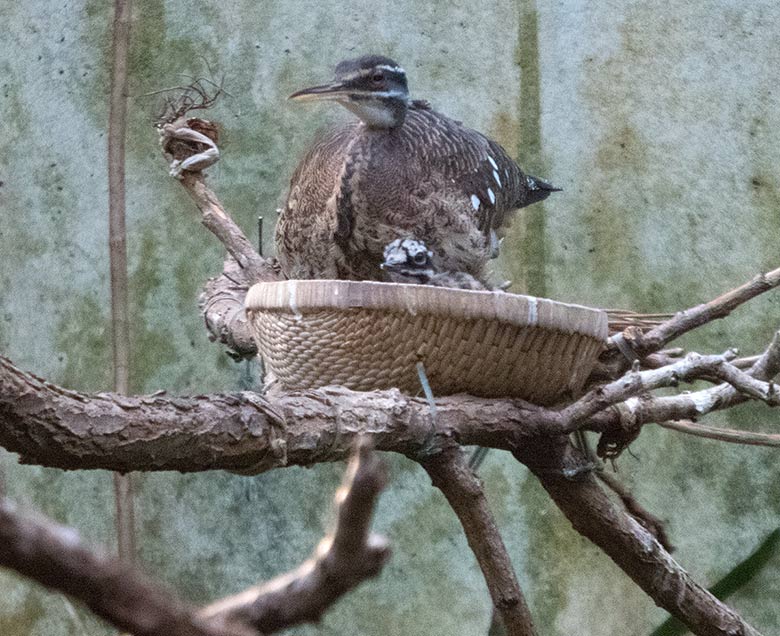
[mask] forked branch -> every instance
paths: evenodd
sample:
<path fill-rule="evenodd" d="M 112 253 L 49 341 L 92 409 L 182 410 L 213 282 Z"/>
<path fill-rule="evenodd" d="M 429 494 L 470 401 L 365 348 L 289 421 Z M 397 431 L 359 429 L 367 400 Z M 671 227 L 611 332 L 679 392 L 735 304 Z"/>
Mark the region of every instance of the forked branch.
<path fill-rule="evenodd" d="M 733 310 L 757 296 L 780 286 L 780 267 L 765 273 L 759 274 L 750 281 L 712 300 L 677 313 L 672 318 L 645 332 L 629 329 L 626 334 L 620 334 L 609 339 L 607 352 L 602 357 L 603 363 L 611 368 L 614 376 L 621 374 L 624 370 L 630 367 L 631 362 L 626 356 L 626 346 L 633 357 L 639 360 L 658 351 L 671 342 L 688 332 L 715 320 L 728 316 Z"/>
<path fill-rule="evenodd" d="M 84 603 L 97 615 L 119 628 L 140 636 L 261 636 L 306 621 L 315 621 L 345 593 L 363 581 L 378 574 L 390 554 L 386 539 L 370 533 L 370 524 L 376 502 L 386 480 L 384 468 L 367 443 L 361 443 L 350 464 L 343 485 L 336 494 L 337 522 L 334 531 L 322 541 L 314 557 L 289 574 L 201 609 L 185 602 L 128 564 L 86 547 L 73 529 L 43 519 L 21 514 L 10 500 L 0 497 L 0 564 Z"/>
<path fill-rule="evenodd" d="M 204 609 L 201 616 L 248 624 L 265 634 L 305 622 L 317 622 L 327 608 L 361 582 L 378 574 L 389 556 L 390 550 L 386 539 L 370 533 L 370 524 L 376 501 L 386 482 L 385 470 L 379 459 L 371 450 L 370 444 L 363 440 L 359 445 L 350 463 L 344 481 L 335 498 L 336 509 L 336 524 L 332 532 L 322 540 L 314 555 L 293 572 L 218 602 Z"/>

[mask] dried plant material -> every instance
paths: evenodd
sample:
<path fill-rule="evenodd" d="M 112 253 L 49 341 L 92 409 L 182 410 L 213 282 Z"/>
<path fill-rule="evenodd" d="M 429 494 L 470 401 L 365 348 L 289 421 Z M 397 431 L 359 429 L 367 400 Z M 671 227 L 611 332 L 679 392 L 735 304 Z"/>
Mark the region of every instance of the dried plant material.
<path fill-rule="evenodd" d="M 189 85 L 176 86 L 146 94 L 163 96 L 163 107 L 153 123 L 160 133 L 160 142 L 164 153 L 170 164 L 170 175 L 180 179 L 184 171 L 199 172 L 218 161 L 219 153 L 217 145 L 219 141 L 219 128 L 216 123 L 197 117 L 187 117 L 191 112 L 197 110 L 207 110 L 213 107 L 222 96 L 228 94 L 223 87 L 223 79 L 218 83 L 202 77 L 194 79 Z"/>

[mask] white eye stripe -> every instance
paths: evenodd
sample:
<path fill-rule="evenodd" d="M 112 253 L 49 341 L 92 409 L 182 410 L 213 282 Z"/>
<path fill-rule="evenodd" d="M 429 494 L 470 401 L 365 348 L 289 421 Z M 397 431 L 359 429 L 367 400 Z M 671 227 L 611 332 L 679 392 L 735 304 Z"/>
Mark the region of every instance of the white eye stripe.
<path fill-rule="evenodd" d="M 379 69 L 405 76 L 405 72 L 403 68 L 384 65 L 380 65 L 369 69 L 363 69 L 340 77 L 341 81 L 350 81 L 355 79 L 367 77 L 373 75 L 377 69 Z"/>
<path fill-rule="evenodd" d="M 348 92 L 352 95 L 363 96 L 367 96 L 373 98 L 401 98 L 406 96 L 406 94 L 402 92 L 398 91 L 370 91 L 366 90 L 358 91 L 352 90 Z"/>
<path fill-rule="evenodd" d="M 383 65 L 379 65 L 375 67 L 375 68 L 397 73 L 405 75 L 405 70 L 402 68 L 397 66 Z"/>

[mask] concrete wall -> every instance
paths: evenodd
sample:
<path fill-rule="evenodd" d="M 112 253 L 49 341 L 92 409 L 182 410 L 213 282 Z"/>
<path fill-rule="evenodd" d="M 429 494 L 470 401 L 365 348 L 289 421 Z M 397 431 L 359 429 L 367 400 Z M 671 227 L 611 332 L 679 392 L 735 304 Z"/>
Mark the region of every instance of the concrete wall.
<path fill-rule="evenodd" d="M 252 386 L 254 369 L 234 363 L 208 340 L 194 305 L 200 283 L 222 263 L 219 245 L 199 226 L 190 202 L 168 178 L 149 123 L 156 105 L 145 93 L 182 82 L 179 73 L 206 74 L 204 58 L 219 72 L 232 95 L 212 115 L 224 124 L 223 159 L 209 174 L 224 203 L 251 235 L 257 214 L 272 218 L 297 158 L 316 127 L 338 115 L 332 109 L 295 107 L 283 99 L 293 90 L 329 77 L 337 60 L 371 50 L 393 56 L 407 69 L 413 95 L 430 99 L 437 108 L 495 137 L 530 170 L 565 189 L 513 227 L 499 267 L 532 293 L 603 306 L 670 312 L 713 296 L 780 262 L 780 108 L 779 4 L 770 1 L 736 2 L 558 2 L 345 2 L 328 5 L 296 1 L 205 3 L 136 0 L 132 34 L 130 124 L 128 140 L 128 220 L 133 328 L 132 390 L 202 392 Z M 110 389 L 110 366 L 105 149 L 111 3 L 86 0 L 58 3 L 35 1 L 0 5 L 4 33 L 0 50 L 0 350 L 22 366 L 75 389 Z M 321 534 L 342 466 L 323 465 L 310 470 L 290 469 L 252 478 L 221 474 L 151 474 L 138 477 L 142 557 L 147 567 L 197 602 L 228 593 L 292 567 L 312 549 Z M 383 575 L 337 606 L 319 626 L 294 633 L 407 634 L 483 634 L 490 614 L 486 589 L 453 515 L 418 466 L 391 456 L 392 482 L 381 502 L 376 527 L 391 538 L 395 555 Z M 650 509 L 667 520 L 678 558 L 701 581 L 713 583 L 778 525 L 780 471 L 775 450 L 726 446 L 650 428 L 619 463 L 620 473 Z M 531 477 L 501 453 L 492 452 L 482 470 L 485 483 L 542 634 L 646 634 L 665 617 L 607 558 L 573 532 Z M 0 451 L 0 466 L 8 495 L 78 528 L 90 541 L 113 544 L 111 475 L 103 472 L 74 473 L 17 465 L 16 456 Z M 84 612 L 9 573 L 0 573 L 0 633 L 16 636 L 111 632 Z M 747 353 L 757 351 L 779 325 L 780 297 L 775 293 L 685 340 L 688 346 L 714 352 L 735 344 Z M 730 602 L 767 634 L 779 630 L 780 562 L 776 559 Z M 749 406 L 712 420 L 722 425 L 770 430 L 778 418 Z"/>

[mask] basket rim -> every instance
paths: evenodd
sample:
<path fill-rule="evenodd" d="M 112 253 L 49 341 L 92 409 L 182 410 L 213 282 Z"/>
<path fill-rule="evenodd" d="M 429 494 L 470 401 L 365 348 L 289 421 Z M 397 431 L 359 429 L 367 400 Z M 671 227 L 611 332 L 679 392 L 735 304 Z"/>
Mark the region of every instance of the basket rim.
<path fill-rule="evenodd" d="M 292 280 L 256 283 L 249 289 L 244 305 L 248 312 L 268 310 L 283 310 L 297 316 L 316 311 L 327 310 L 366 309 L 442 315 L 450 318 L 497 320 L 525 327 L 530 326 L 552 329 L 566 333 L 578 333 L 606 341 L 608 334 L 608 321 L 606 312 L 600 309 L 542 298 L 505 292 L 466 290 L 422 285 L 369 281 L 317 280 Z"/>

